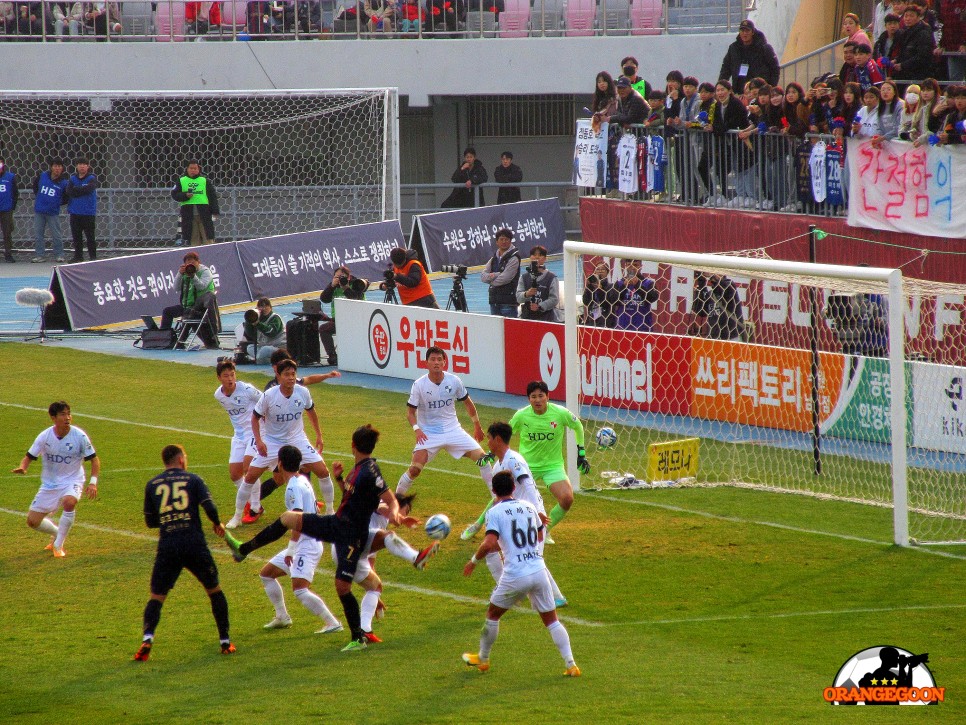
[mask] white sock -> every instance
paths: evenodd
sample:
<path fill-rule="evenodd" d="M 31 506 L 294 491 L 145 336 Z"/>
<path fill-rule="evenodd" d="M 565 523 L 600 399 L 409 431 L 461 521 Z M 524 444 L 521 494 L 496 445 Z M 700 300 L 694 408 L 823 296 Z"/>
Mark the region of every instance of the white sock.
<path fill-rule="evenodd" d="M 361 602 L 360 615 L 360 625 L 362 629 L 367 632 L 372 632 L 372 622 L 380 597 L 381 592 L 374 590 L 368 590 L 364 595 Z"/>
<path fill-rule="evenodd" d="M 404 560 L 411 564 L 415 562 L 418 555 L 418 551 L 393 532 L 388 532 L 384 539 L 384 545 L 387 551 L 395 556 Z"/>
<path fill-rule="evenodd" d="M 65 510 L 60 517 L 56 533 L 56 537 L 54 543 L 54 548 L 59 549 L 63 548 L 64 542 L 74 522 L 76 511 L 66 512 Z"/>
<path fill-rule="evenodd" d="M 493 470 L 492 465 L 488 464 L 479 470 L 482 478 L 488 488 L 492 493 L 492 486 Z"/>
<path fill-rule="evenodd" d="M 44 534 L 55 535 L 58 533 L 58 527 L 50 519 L 45 517 L 38 526 L 37 530 Z"/>
<path fill-rule="evenodd" d="M 483 627 L 480 643 L 479 656 L 481 660 L 488 661 L 491 649 L 497 638 L 499 631 L 499 620 L 493 620 L 487 619 Z"/>
<path fill-rule="evenodd" d="M 553 641 L 564 660 L 568 668 L 574 666 L 575 662 L 572 653 L 569 635 L 563 624 L 558 620 L 549 625 L 547 629 L 550 634 Z"/>
<path fill-rule="evenodd" d="M 409 475 L 408 470 L 403 473 L 398 482 L 395 493 L 399 495 L 404 495 L 407 493 L 413 482 Z"/>
<path fill-rule="evenodd" d="M 285 605 L 283 589 L 277 579 L 271 577 L 261 576 L 262 583 L 266 593 L 275 610 L 276 617 L 283 619 L 289 618 L 289 614 Z"/>
<path fill-rule="evenodd" d="M 555 599 L 565 599 L 565 598 L 558 586 L 553 577 L 547 569 L 547 575 L 552 591 L 552 593 Z"/>
<path fill-rule="evenodd" d="M 318 478 L 318 487 L 325 503 L 327 515 L 328 514 L 334 513 L 334 487 L 331 477 L 327 476 L 324 478 Z"/>
<path fill-rule="evenodd" d="M 250 509 L 253 511 L 258 511 L 262 509 L 261 500 L 261 481 L 260 480 L 252 484 L 252 489 L 248 501 L 250 505 Z"/>
<path fill-rule="evenodd" d="M 248 502 L 252 494 L 255 484 L 251 484 L 243 482 L 239 486 L 236 496 L 235 509 L 235 516 L 240 519 L 243 515 L 246 502 Z"/>
<path fill-rule="evenodd" d="M 491 552 L 485 556 L 485 562 L 494 580 L 498 583 L 503 573 L 503 563 L 501 555 L 499 551 L 495 552 Z"/>
<path fill-rule="evenodd" d="M 325 621 L 326 625 L 333 625 L 339 623 L 338 619 L 333 615 L 321 598 L 307 587 L 295 590 L 295 595 L 303 605 L 311 612 Z"/>

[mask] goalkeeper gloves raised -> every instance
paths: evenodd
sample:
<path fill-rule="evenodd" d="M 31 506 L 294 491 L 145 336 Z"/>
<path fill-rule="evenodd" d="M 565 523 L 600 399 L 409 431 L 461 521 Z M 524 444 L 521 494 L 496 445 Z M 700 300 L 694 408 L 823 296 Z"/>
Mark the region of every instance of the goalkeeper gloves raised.
<path fill-rule="evenodd" d="M 496 460 L 496 456 L 491 452 L 486 452 L 482 457 L 477 460 L 478 467 L 483 468 L 494 463 Z"/>
<path fill-rule="evenodd" d="M 577 466 L 580 473 L 584 475 L 590 474 L 591 470 L 590 464 L 585 455 L 585 450 L 583 446 L 578 446 L 577 451 Z"/>

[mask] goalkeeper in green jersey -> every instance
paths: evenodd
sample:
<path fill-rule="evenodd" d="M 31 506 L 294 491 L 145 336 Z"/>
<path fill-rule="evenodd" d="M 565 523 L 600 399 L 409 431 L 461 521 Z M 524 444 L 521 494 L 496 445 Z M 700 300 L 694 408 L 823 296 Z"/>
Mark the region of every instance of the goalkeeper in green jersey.
<path fill-rule="evenodd" d="M 549 402 L 548 387 L 543 381 L 533 381 L 527 385 L 527 393 L 530 405 L 517 411 L 509 421 L 514 433 L 519 434 L 519 451 L 529 465 L 534 481 L 543 481 L 557 501 L 549 516 L 551 528 L 557 525 L 565 516 L 573 504 L 573 490 L 566 472 L 566 463 L 564 455 L 565 432 L 568 427 L 574 431 L 578 449 L 577 465 L 580 472 L 585 475 L 590 473 L 590 465 L 585 454 L 583 425 L 577 417 L 563 406 Z M 483 516 L 468 527 L 461 536 L 464 540 L 470 539 L 481 529 Z"/>

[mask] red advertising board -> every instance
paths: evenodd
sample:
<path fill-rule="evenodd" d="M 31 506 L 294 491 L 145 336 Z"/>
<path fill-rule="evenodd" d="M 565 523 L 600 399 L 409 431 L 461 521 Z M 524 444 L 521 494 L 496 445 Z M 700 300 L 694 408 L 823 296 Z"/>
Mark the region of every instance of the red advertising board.
<path fill-rule="evenodd" d="M 527 385 L 533 380 L 542 380 L 548 385 L 551 400 L 565 401 L 564 325 L 552 323 L 513 319 L 506 319 L 504 324 L 505 390 L 509 393 L 525 395 Z"/>

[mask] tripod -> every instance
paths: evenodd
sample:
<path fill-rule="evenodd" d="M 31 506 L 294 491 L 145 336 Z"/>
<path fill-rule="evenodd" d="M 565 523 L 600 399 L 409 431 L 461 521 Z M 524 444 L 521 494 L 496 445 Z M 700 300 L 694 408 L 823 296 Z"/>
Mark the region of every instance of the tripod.
<path fill-rule="evenodd" d="M 385 290 L 384 301 L 383 299 L 384 304 L 399 304 L 396 291 L 395 285 L 391 286 L 386 286 Z"/>
<path fill-rule="evenodd" d="M 447 301 L 446 310 L 454 309 L 461 312 L 469 312 L 462 280 L 461 276 L 456 276 L 453 280 L 453 285 Z"/>
<path fill-rule="evenodd" d="M 26 338 L 25 342 L 37 340 L 42 344 L 46 342 L 47 338 L 46 329 L 46 304 L 42 305 L 38 305 L 39 313 L 39 320 L 40 324 L 39 335 Z"/>

